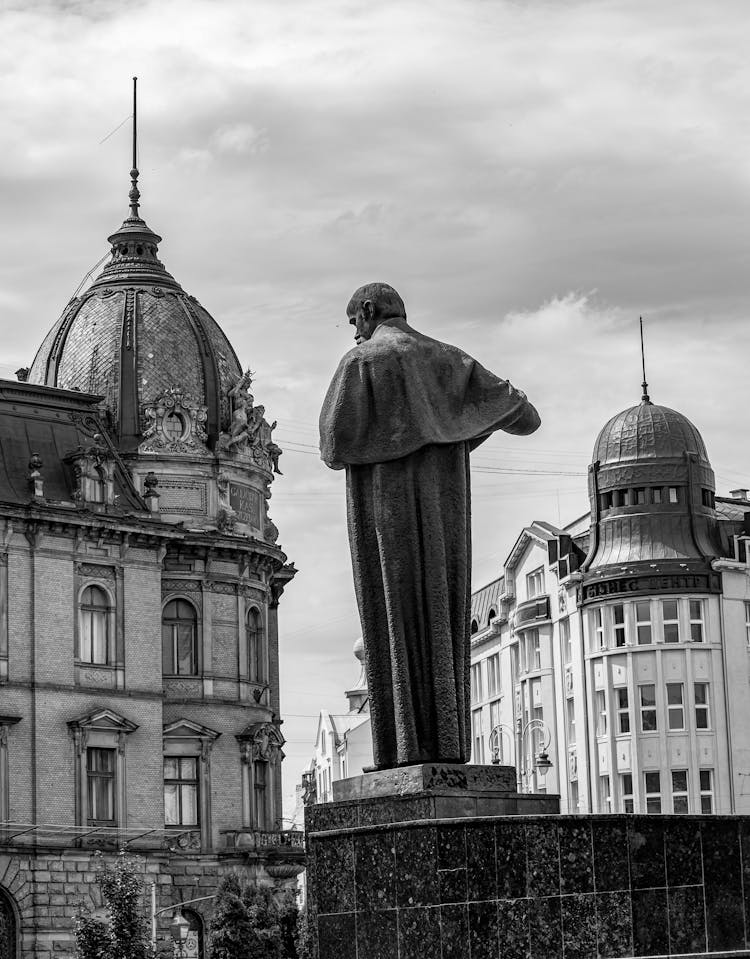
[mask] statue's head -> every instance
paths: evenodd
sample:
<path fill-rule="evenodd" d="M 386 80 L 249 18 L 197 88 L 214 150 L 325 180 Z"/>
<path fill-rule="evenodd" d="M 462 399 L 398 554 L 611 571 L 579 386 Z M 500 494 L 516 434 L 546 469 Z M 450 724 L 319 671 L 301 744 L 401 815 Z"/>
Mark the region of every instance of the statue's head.
<path fill-rule="evenodd" d="M 384 283 L 369 283 L 357 289 L 351 298 L 347 308 L 347 315 L 351 324 L 355 326 L 355 339 L 358 344 L 369 339 L 378 325 L 387 320 L 399 318 L 406 320 L 405 306 L 402 299 L 393 287 Z"/>

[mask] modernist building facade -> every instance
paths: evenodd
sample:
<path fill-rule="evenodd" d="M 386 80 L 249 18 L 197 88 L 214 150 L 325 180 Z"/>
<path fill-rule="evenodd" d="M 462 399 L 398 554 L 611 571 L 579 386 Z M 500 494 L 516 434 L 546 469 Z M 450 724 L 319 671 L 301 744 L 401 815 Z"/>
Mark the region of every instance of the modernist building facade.
<path fill-rule="evenodd" d="M 598 436 L 589 473 L 590 513 L 563 529 L 537 521 L 521 532 L 504 566 L 503 575 L 474 594 L 472 610 L 472 726 L 474 762 L 503 761 L 517 765 L 521 790 L 559 792 L 563 812 L 750 813 L 750 505 L 747 490 L 736 490 L 726 497 L 716 497 L 714 477 L 702 438 L 685 416 L 651 401 L 645 392 L 641 403 L 611 418 Z"/>
<path fill-rule="evenodd" d="M 300 837 L 281 830 L 281 735 L 277 614 L 280 596 L 295 572 L 279 545 L 267 505 L 281 452 L 230 343 L 207 311 L 168 273 L 158 257 L 159 238 L 139 215 L 137 171 L 131 172 L 130 214 L 110 239 L 111 257 L 90 288 L 70 301 L 19 381 L 0 384 L 0 957 L 62 955 L 72 950 L 73 917 L 79 903 L 97 906 L 93 851 L 127 847 L 142 854 L 147 878 L 156 884 L 158 907 L 211 894 L 221 873 L 238 868 L 261 883 L 290 882 L 301 866 Z M 202 917 L 211 912 L 211 901 L 195 904 L 190 915 L 199 951 Z"/>

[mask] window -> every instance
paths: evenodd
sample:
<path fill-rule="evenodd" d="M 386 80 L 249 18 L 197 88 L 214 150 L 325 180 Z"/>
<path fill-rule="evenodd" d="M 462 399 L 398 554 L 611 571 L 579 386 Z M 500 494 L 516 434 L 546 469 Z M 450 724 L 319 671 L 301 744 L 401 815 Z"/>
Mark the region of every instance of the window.
<path fill-rule="evenodd" d="M 478 623 L 476 619 L 472 619 L 471 624 L 471 635 L 475 635 L 478 631 L 479 628 Z"/>
<path fill-rule="evenodd" d="M 627 773 L 620 776 L 620 786 L 622 809 L 623 813 L 634 813 L 633 785 L 633 778 L 631 773 Z"/>
<path fill-rule="evenodd" d="M 493 697 L 499 693 L 500 685 L 499 652 L 487 658 L 487 664 L 488 696 Z"/>
<path fill-rule="evenodd" d="M 644 505 L 646 502 L 646 488 L 636 488 L 634 491 L 634 501 L 636 505 Z"/>
<path fill-rule="evenodd" d="M 678 600 L 673 599 L 662 601 L 663 638 L 665 643 L 675 643 L 679 642 Z"/>
<path fill-rule="evenodd" d="M 603 610 L 601 608 L 593 610 L 594 640 L 594 649 L 602 649 L 606 648 L 606 642 L 604 630 Z"/>
<path fill-rule="evenodd" d="M 564 663 L 567 664 L 572 661 L 572 641 L 569 618 L 559 620 L 559 633 Z M 750 648 L 750 603 L 746 604 L 748 608 L 748 648 Z"/>
<path fill-rule="evenodd" d="M 651 489 L 651 496 L 653 504 L 661 504 L 663 497 L 663 493 L 662 488 L 656 487 Z"/>
<path fill-rule="evenodd" d="M 651 623 L 650 602 L 645 601 L 635 603 L 636 617 L 637 643 L 640 645 L 646 645 L 651 644 L 652 640 Z"/>
<path fill-rule="evenodd" d="M 511 676 L 513 687 L 517 684 L 519 678 L 520 668 L 520 655 L 519 644 L 515 643 L 510 647 L 511 667 Z"/>
<path fill-rule="evenodd" d="M 607 510 L 611 508 L 613 504 L 613 496 L 612 492 L 608 492 L 600 494 L 600 503 L 602 511 Z"/>
<path fill-rule="evenodd" d="M 628 695 L 628 690 L 624 687 L 619 687 L 613 691 L 616 694 L 618 722 L 618 732 L 622 734 L 630 732 L 630 719 Z"/>
<path fill-rule="evenodd" d="M 203 955 L 203 921 L 198 913 L 188 908 L 183 908 L 182 911 L 183 918 L 188 921 L 188 931 L 186 939 L 181 945 L 182 951 L 181 955 L 183 959 L 202 959 Z"/>
<path fill-rule="evenodd" d="M 472 762 L 479 764 L 484 763 L 484 742 L 482 730 L 482 709 L 472 711 Z"/>
<path fill-rule="evenodd" d="M 501 699 L 496 699 L 491 702 L 489 707 L 490 713 L 490 730 L 495 729 L 500 724 L 501 720 L 500 710 L 501 706 Z"/>
<path fill-rule="evenodd" d="M 248 662 L 248 673 L 250 681 L 263 684 L 266 680 L 265 657 L 265 651 L 263 637 L 263 623 L 261 611 L 255 607 L 251 607 L 248 611 L 246 619 L 246 627 Z"/>
<path fill-rule="evenodd" d="M 575 701 L 571 698 L 566 700 L 567 726 L 567 732 L 568 744 L 571 745 L 575 744 L 576 740 L 575 706 Z"/>
<path fill-rule="evenodd" d="M 476 703 L 481 702 L 484 698 L 483 692 L 482 671 L 482 663 L 478 662 L 471 666 L 471 702 Z"/>
<path fill-rule="evenodd" d="M 536 670 L 541 669 L 541 651 L 540 634 L 538 629 L 531 629 L 527 635 L 528 651 L 528 658 L 529 668 Z"/>
<path fill-rule="evenodd" d="M 574 814 L 578 812 L 579 800 L 579 790 L 577 781 L 571 781 L 569 789 L 569 794 L 570 812 Z"/>
<path fill-rule="evenodd" d="M 492 623 L 492 621 L 496 618 L 497 614 L 495 607 L 491 607 L 488 614 L 488 625 Z"/>
<path fill-rule="evenodd" d="M 526 575 L 527 595 L 529 599 L 544 593 L 545 591 L 545 584 L 544 567 L 539 568 Z"/>
<path fill-rule="evenodd" d="M 111 608 L 107 594 L 101 587 L 93 585 L 85 588 L 81 595 L 79 614 L 79 658 L 81 662 L 100 665 L 106 665 L 110 660 L 109 641 Z"/>
<path fill-rule="evenodd" d="M 694 683 L 694 692 L 695 712 L 696 728 L 705 730 L 710 729 L 710 716 L 709 687 L 707 683 Z"/>
<path fill-rule="evenodd" d="M 655 686 L 652 684 L 639 685 L 641 724 L 641 730 L 644 732 L 657 731 L 657 720 L 655 694 Z"/>
<path fill-rule="evenodd" d="M 666 683 L 666 690 L 667 698 L 668 730 L 684 730 L 683 684 L 679 683 Z"/>
<path fill-rule="evenodd" d="M 704 642 L 704 636 L 703 603 L 701 600 L 691 600 L 689 603 L 691 640 L 694 642 Z"/>
<path fill-rule="evenodd" d="M 164 756 L 164 790 L 165 826 L 197 826 L 199 822 L 198 790 L 199 786 L 198 765 L 198 757 Z"/>
<path fill-rule="evenodd" d="M 613 625 L 614 639 L 616 647 L 622 647 L 626 645 L 625 610 L 623 604 L 616 604 L 612 607 Z"/>
<path fill-rule="evenodd" d="M 673 812 L 676 814 L 687 814 L 689 810 L 688 807 L 688 775 L 687 770 L 675 770 L 671 771 Z"/>
<path fill-rule="evenodd" d="M 607 735 L 607 721 L 606 700 L 604 691 L 597 691 L 595 695 L 596 697 L 596 735 L 600 737 Z"/>
<path fill-rule="evenodd" d="M 710 815 L 713 811 L 713 771 L 710 769 L 701 769 L 699 775 L 701 813 Z"/>
<path fill-rule="evenodd" d="M 714 508 L 715 505 L 714 494 L 712 490 L 706 488 L 702 488 L 702 506 L 709 508 Z"/>
<path fill-rule="evenodd" d="M 679 502 L 679 493 L 677 487 L 671 486 L 667 488 L 667 498 L 669 503 L 675 504 Z"/>
<path fill-rule="evenodd" d="M 162 640 L 163 670 L 166 675 L 197 675 L 197 615 L 195 607 L 185 599 L 172 599 L 165 605 L 162 616 Z"/>
<path fill-rule="evenodd" d="M 266 807 L 267 779 L 267 769 L 268 763 L 263 761 L 254 761 L 253 766 L 253 822 L 257 829 L 265 829 L 267 824 Z M 326 779 L 326 794 L 328 791 L 328 784 Z"/>
<path fill-rule="evenodd" d="M 599 777 L 599 812 L 603 813 L 612 811 L 610 781 L 610 777 L 606 775 Z"/>
<path fill-rule="evenodd" d="M 644 773 L 646 808 L 646 813 L 661 813 L 661 798 L 660 773 L 657 771 Z"/>
<path fill-rule="evenodd" d="M 750 602 L 745 601 L 744 605 L 745 613 L 746 638 L 746 642 L 749 650 L 750 648 Z"/>
<path fill-rule="evenodd" d="M 91 747 L 86 750 L 86 764 L 88 815 L 88 825 L 108 824 L 115 825 L 115 766 L 116 750 L 107 748 Z"/>

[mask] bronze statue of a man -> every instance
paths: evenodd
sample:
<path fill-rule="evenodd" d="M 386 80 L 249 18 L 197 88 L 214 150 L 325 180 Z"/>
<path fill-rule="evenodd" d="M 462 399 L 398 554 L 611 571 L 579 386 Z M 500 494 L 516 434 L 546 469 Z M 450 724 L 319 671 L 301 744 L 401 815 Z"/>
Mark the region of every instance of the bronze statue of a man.
<path fill-rule="evenodd" d="M 358 344 L 343 356 L 326 395 L 320 417 L 321 457 L 331 469 L 346 469 L 347 515 L 355 588 L 362 627 L 376 769 L 427 762 L 466 763 L 470 752 L 469 669 L 470 661 L 470 452 L 496 430 L 528 435 L 539 427 L 539 416 L 524 394 L 487 370 L 460 349 L 425 336 L 408 325 L 402 297 L 389 285 L 375 282 L 356 290 L 346 310 Z"/>

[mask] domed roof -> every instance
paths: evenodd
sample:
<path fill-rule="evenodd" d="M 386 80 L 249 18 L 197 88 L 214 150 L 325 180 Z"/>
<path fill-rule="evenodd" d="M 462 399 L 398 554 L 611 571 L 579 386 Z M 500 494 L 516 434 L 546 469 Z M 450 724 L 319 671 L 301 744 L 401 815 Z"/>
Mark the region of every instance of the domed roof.
<path fill-rule="evenodd" d="M 103 395 L 121 449 L 135 449 L 144 434 L 146 408 L 175 387 L 197 407 L 206 407 L 205 429 L 211 444 L 229 420 L 227 392 L 243 375 L 237 356 L 220 327 L 194 297 L 188 295 L 157 258 L 160 237 L 152 231 L 138 213 L 137 169 L 131 170 L 130 215 L 109 239 L 112 256 L 86 293 L 73 298 L 43 342 L 29 371 L 28 382 Z"/>
<path fill-rule="evenodd" d="M 608 421 L 599 434 L 594 447 L 593 462 L 599 461 L 601 466 L 669 458 L 681 457 L 686 451 L 695 453 L 708 464 L 707 452 L 702 438 L 696 427 L 682 414 L 669 408 L 644 400 L 638 405 L 622 411 Z"/>

